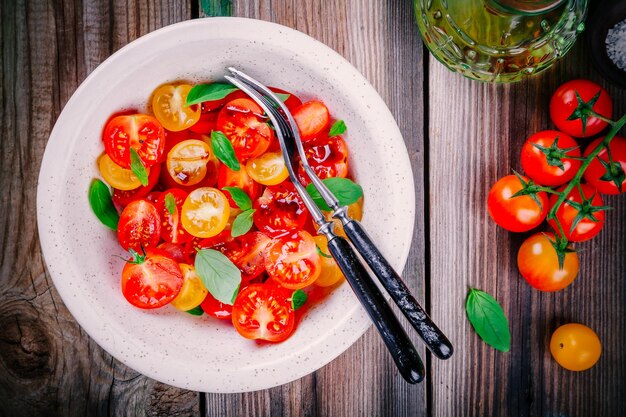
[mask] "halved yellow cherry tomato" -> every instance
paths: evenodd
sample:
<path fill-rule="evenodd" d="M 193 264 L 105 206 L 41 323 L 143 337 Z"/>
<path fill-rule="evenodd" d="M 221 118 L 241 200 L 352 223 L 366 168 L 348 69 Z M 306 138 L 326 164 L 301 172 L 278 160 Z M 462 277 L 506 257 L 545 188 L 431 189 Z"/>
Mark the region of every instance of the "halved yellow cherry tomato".
<path fill-rule="evenodd" d="M 328 250 L 328 242 L 325 236 L 314 236 L 313 238 L 320 253 L 321 251 L 320 257 L 322 265 L 321 273 L 314 283 L 319 286 L 324 287 L 332 286 L 344 278 L 344 276 L 341 270 Z"/>
<path fill-rule="evenodd" d="M 194 125 L 200 119 L 201 113 L 201 109 L 199 105 L 185 106 L 188 94 L 193 86 L 186 84 L 175 85 L 167 84 L 159 87 L 154 91 L 152 99 L 152 109 L 157 120 L 162 124 L 165 129 L 172 131 L 182 131 Z"/>
<path fill-rule="evenodd" d="M 220 190 L 210 187 L 201 187 L 191 192 L 187 197 L 182 207 L 182 224 L 186 231 L 195 237 L 206 238 L 215 236 L 224 230 L 228 222 L 230 213 L 230 206 L 227 198 Z"/>
<path fill-rule="evenodd" d="M 210 147 L 204 140 L 189 139 L 181 142 L 175 145 L 168 154 L 166 163 L 169 174 L 176 183 L 187 186 L 197 184 L 203 180 L 207 173 L 207 165 L 212 157 L 212 152 Z"/>
<path fill-rule="evenodd" d="M 348 206 L 347 214 L 353 219 L 359 221 L 362 219 L 363 213 L 362 206 L 363 208 L 363 198 L 361 197 L 358 201 Z M 343 227 L 340 220 L 333 218 L 331 212 L 323 212 L 324 215 L 327 221 L 331 221 L 335 224 L 334 228 L 334 232 L 339 236 L 346 237 Z M 315 224 L 316 231 L 319 227 Z"/>
<path fill-rule="evenodd" d="M 126 191 L 135 189 L 141 186 L 141 182 L 130 169 L 123 168 L 115 163 L 107 154 L 103 154 L 99 159 L 99 169 L 105 181 L 111 186 L 116 189 Z M 147 173 L 149 174 L 150 168 L 146 168 Z"/>
<path fill-rule="evenodd" d="M 279 184 L 288 178 L 289 174 L 283 157 L 281 152 L 267 152 L 256 158 L 249 160 L 246 164 L 246 170 L 249 176 L 255 181 L 263 185 L 275 185 Z"/>
<path fill-rule="evenodd" d="M 194 266 L 186 264 L 179 264 L 184 280 L 179 293 L 170 303 L 177 309 L 183 311 L 188 311 L 200 305 L 205 298 L 208 292 L 200 278 L 196 273 Z"/>

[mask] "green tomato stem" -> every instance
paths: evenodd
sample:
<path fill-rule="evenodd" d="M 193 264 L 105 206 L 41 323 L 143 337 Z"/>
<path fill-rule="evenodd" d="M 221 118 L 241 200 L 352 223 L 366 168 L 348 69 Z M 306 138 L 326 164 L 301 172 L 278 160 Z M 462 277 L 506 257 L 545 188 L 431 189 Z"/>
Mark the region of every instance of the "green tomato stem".
<path fill-rule="evenodd" d="M 585 158 L 578 171 L 574 177 L 563 191 L 559 193 L 560 195 L 554 206 L 553 206 L 548 215 L 549 219 L 556 219 L 556 213 L 565 200 L 567 196 L 572 190 L 575 187 L 579 184 L 584 173 L 595 157 L 605 148 L 607 148 L 613 138 L 626 123 L 626 113 L 620 119 L 615 122 L 611 121 L 610 120 L 611 128 L 608 133 L 597 147 Z M 566 237 L 563 234 L 562 237 Z"/>

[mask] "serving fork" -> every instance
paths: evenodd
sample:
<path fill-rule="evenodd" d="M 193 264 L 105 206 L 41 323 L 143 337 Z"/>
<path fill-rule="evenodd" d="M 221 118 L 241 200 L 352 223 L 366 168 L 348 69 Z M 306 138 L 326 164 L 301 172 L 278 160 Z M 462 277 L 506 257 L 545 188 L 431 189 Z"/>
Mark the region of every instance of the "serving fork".
<path fill-rule="evenodd" d="M 319 227 L 317 232 L 327 237 L 329 250 L 347 279 L 353 290 L 377 328 L 403 377 L 409 382 L 414 383 L 420 382 L 424 376 L 424 368 L 419 355 L 379 289 L 350 245 L 344 238 L 335 234 L 333 230 L 334 223 L 326 218 L 309 195 L 296 174 L 298 163 L 296 152 L 300 157 L 305 171 L 313 184 L 332 211 L 332 217 L 340 220 L 347 236 L 392 298 L 431 351 L 439 358 L 446 359 L 452 355 L 453 349 L 447 338 L 432 321 L 408 289 L 402 280 L 378 249 L 359 222 L 349 217 L 346 207 L 340 205 L 336 197 L 317 176 L 308 163 L 295 121 L 290 112 L 280 99 L 268 88 L 258 81 L 235 68 L 230 67 L 226 79 L 251 97 L 265 112 L 273 124 L 291 180 L 313 218 Z"/>

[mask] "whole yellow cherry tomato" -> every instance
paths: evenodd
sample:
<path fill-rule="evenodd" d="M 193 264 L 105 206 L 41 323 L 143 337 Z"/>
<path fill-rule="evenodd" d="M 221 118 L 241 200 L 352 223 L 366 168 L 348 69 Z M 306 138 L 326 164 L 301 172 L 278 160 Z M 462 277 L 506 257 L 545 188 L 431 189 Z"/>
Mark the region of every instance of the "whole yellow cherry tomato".
<path fill-rule="evenodd" d="M 314 236 L 313 238 L 319 251 L 322 264 L 322 268 L 319 276 L 314 283 L 319 286 L 324 287 L 332 286 L 344 278 L 344 276 L 341 270 L 328 250 L 328 242 L 325 236 Z"/>
<path fill-rule="evenodd" d="M 550 350 L 553 357 L 563 368 L 573 371 L 582 371 L 591 368 L 600 359 L 602 348 L 601 343 L 596 333 L 590 328 L 584 325 L 576 323 L 571 323 L 560 326 L 553 334 L 550 343 Z"/>

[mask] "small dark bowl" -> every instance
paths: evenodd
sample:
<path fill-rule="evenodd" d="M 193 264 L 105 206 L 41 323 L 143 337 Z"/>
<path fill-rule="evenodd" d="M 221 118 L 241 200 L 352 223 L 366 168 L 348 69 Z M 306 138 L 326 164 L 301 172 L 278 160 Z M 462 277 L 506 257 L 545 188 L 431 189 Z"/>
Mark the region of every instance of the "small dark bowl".
<path fill-rule="evenodd" d="M 588 31 L 587 38 L 590 48 L 592 60 L 594 65 L 606 79 L 623 88 L 626 88 L 626 72 L 615 65 L 608 56 L 605 42 L 607 37 L 608 30 L 626 18 L 626 1 L 616 0 L 618 1 L 610 1 L 596 2 L 595 9 L 587 22 Z"/>

